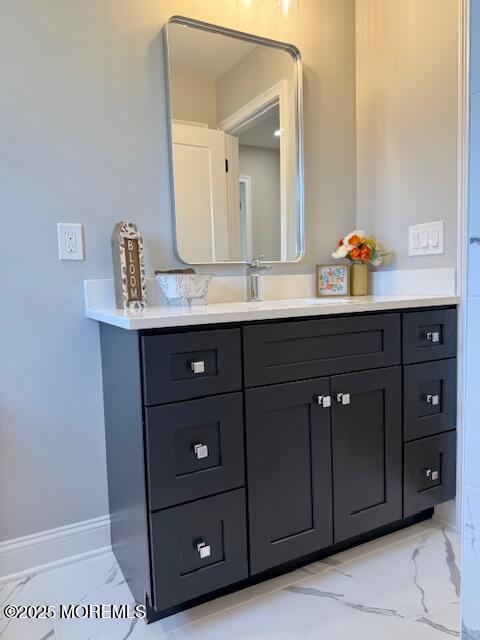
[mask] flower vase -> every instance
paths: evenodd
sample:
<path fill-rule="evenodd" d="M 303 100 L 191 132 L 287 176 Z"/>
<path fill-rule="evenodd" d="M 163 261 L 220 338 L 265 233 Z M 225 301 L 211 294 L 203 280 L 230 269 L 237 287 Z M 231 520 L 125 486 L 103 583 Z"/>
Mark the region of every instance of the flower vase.
<path fill-rule="evenodd" d="M 363 296 L 368 294 L 368 269 L 367 264 L 354 264 L 351 266 L 350 279 L 350 295 L 355 296 Z"/>

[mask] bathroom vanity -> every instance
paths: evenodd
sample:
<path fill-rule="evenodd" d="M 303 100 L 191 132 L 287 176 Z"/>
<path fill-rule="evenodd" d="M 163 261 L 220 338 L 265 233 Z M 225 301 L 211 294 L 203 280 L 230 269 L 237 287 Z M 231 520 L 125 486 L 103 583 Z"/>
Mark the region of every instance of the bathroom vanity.
<path fill-rule="evenodd" d="M 197 310 L 155 312 L 152 308 L 138 313 L 121 311 L 90 315 L 100 321 L 109 492 L 113 549 L 136 601 L 146 604 L 150 621 L 303 564 L 431 516 L 434 506 L 455 496 L 456 454 L 456 306 L 447 299 L 392 299 L 388 301 L 323 304 L 308 310 L 287 301 L 261 305 L 213 305 Z"/>
<path fill-rule="evenodd" d="M 432 516 L 434 506 L 455 497 L 456 457 L 456 297 L 368 296 L 360 299 L 273 300 L 256 303 L 223 303 L 180 309 L 154 305 L 136 312 L 87 303 L 87 316 L 100 322 L 112 547 L 136 601 L 146 604 L 150 621 Z M 164 30 L 170 122 L 170 158 L 175 250 L 179 259 L 188 265 L 233 263 L 261 268 L 258 254 L 268 262 L 296 262 L 304 256 L 302 94 L 301 57 L 297 47 L 175 16 Z M 210 97 L 218 112 L 208 123 L 200 113 L 191 113 L 197 101 L 182 100 L 181 82 L 186 67 L 209 80 L 213 58 L 221 63 Z M 292 276 L 284 276 L 288 287 L 301 297 Z M 268 185 L 265 199 L 254 188 Z M 419 289 L 416 282 L 403 290 Z"/>

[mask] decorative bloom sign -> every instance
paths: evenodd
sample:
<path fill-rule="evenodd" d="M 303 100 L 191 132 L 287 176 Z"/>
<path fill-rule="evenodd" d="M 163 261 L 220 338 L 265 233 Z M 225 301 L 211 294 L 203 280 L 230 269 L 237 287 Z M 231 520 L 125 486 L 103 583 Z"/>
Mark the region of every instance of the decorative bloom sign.
<path fill-rule="evenodd" d="M 117 308 L 124 309 L 140 309 L 146 306 L 145 272 L 143 248 L 143 242 L 136 225 L 132 223 L 123 221 L 115 225 L 112 235 L 112 250 L 116 300 Z"/>

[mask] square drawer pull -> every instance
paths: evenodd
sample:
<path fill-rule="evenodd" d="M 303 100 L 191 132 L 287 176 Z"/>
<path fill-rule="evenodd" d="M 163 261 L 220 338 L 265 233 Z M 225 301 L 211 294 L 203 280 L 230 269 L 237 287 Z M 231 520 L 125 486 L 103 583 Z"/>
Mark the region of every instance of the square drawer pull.
<path fill-rule="evenodd" d="M 337 402 L 343 405 L 350 405 L 351 401 L 351 397 L 349 393 L 338 393 L 337 396 Z"/>
<path fill-rule="evenodd" d="M 435 406 L 439 405 L 440 401 L 440 399 L 439 395 L 435 394 L 436 395 L 428 394 L 426 397 L 426 399 L 427 403 L 433 405 L 431 406 Z"/>
<path fill-rule="evenodd" d="M 211 549 L 210 545 L 207 545 L 206 542 L 202 542 L 197 544 L 197 550 L 201 559 L 207 558 L 207 557 L 211 556 Z"/>
<path fill-rule="evenodd" d="M 331 407 L 332 402 L 331 401 L 331 396 L 320 396 L 322 395 L 316 397 L 316 403 L 324 408 L 328 408 Z"/>
<path fill-rule="evenodd" d="M 424 470 L 424 472 L 426 477 L 429 478 L 433 481 L 435 481 L 439 479 L 439 473 L 437 470 L 433 470 L 429 468 L 428 468 Z"/>
<path fill-rule="evenodd" d="M 194 374 L 201 374 L 205 372 L 205 362 L 203 361 L 192 361 L 190 365 L 191 369 Z"/>
<path fill-rule="evenodd" d="M 193 448 L 196 456 L 198 460 L 202 459 L 207 458 L 209 454 L 208 446 L 200 443 L 196 443 Z"/>
<path fill-rule="evenodd" d="M 426 337 L 427 341 L 434 343 L 439 343 L 440 341 L 440 334 L 437 330 L 436 332 L 428 332 L 426 335 Z"/>

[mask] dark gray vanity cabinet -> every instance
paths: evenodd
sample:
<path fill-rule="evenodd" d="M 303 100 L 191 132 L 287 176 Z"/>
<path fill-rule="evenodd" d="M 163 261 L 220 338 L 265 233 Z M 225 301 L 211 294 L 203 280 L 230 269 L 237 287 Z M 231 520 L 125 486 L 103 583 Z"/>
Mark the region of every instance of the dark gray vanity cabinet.
<path fill-rule="evenodd" d="M 401 364 L 400 315 L 395 313 L 386 313 L 379 315 L 361 315 L 353 317 L 327 318 L 254 325 L 245 327 L 243 331 L 244 341 L 244 378 L 246 387 L 250 387 L 304 379 L 339 373 L 350 372 Z"/>
<path fill-rule="evenodd" d="M 332 415 L 332 442 L 335 542 L 340 542 L 402 518 L 402 449 L 399 445 L 402 439 L 401 400 L 402 393 L 401 380 L 401 366 L 386 368 L 332 377 L 332 396 L 334 400 Z M 344 394 L 348 394 L 348 404 L 343 404 Z M 341 401 L 335 400 L 343 393 Z"/>
<path fill-rule="evenodd" d="M 248 574 L 247 539 L 245 520 L 246 506 L 244 489 L 239 489 L 228 493 L 224 493 L 153 513 L 150 518 L 152 582 L 153 602 L 157 610 L 161 611 L 246 578 Z"/>
<path fill-rule="evenodd" d="M 251 546 L 251 571 L 256 573 L 330 545 L 361 534 L 402 518 L 402 468 L 401 367 L 383 369 L 246 390 L 246 410 L 249 501 L 249 526 Z M 324 407 L 325 398 L 331 399 Z"/>
<path fill-rule="evenodd" d="M 241 392 L 145 408 L 145 419 L 146 469 L 149 492 L 149 508 L 153 511 L 245 485 L 244 465 L 243 398 Z"/>
<path fill-rule="evenodd" d="M 252 575 L 333 544 L 332 511 L 332 473 L 330 409 L 321 407 L 318 398 L 330 396 L 330 384 L 328 378 L 324 378 L 248 390 L 245 394 L 249 500 L 250 563 Z"/>
<path fill-rule="evenodd" d="M 112 517 L 112 546 L 136 601 L 146 604 L 150 621 L 431 516 L 433 507 L 455 495 L 456 435 L 456 308 L 436 308 L 314 318 L 134 332 L 102 324 L 101 336 L 110 510 Z"/>

